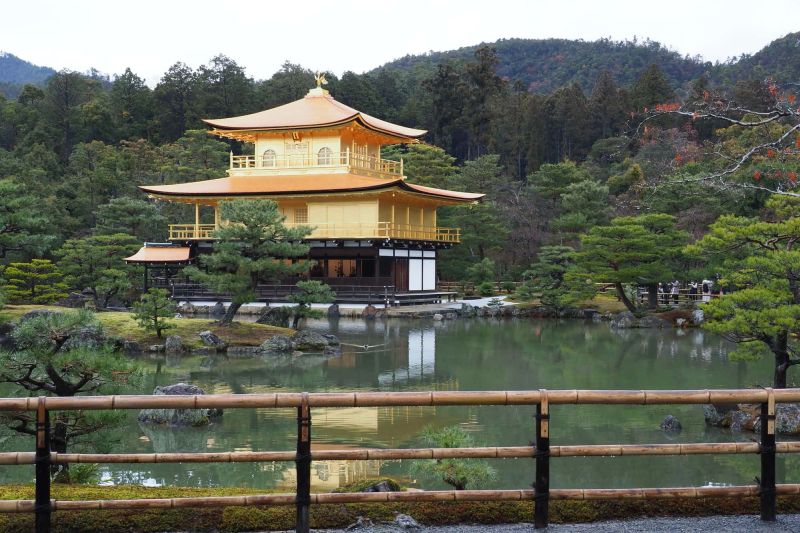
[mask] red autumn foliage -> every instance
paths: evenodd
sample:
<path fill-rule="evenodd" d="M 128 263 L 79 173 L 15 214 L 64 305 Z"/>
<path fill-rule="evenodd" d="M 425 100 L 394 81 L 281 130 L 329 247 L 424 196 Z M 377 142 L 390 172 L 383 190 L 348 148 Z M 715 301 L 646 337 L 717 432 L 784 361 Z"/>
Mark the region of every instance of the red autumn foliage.
<path fill-rule="evenodd" d="M 789 171 L 787 175 L 789 180 L 793 183 L 796 183 L 797 181 L 797 173 L 794 171 Z"/>
<path fill-rule="evenodd" d="M 796 95 L 792 94 L 791 93 L 788 97 L 788 100 L 790 104 L 794 104 L 794 103 L 796 99 Z"/>
<path fill-rule="evenodd" d="M 774 149 L 770 148 L 767 152 L 767 156 L 771 158 L 775 157 L 777 153 Z"/>
<path fill-rule="evenodd" d="M 658 104 L 654 107 L 657 111 L 668 112 L 676 111 L 680 109 L 681 105 L 678 103 L 667 103 L 665 104 Z"/>
<path fill-rule="evenodd" d="M 754 180 L 758 181 L 759 180 L 760 180 L 762 176 L 762 172 L 760 171 L 755 171 L 754 176 Z"/>

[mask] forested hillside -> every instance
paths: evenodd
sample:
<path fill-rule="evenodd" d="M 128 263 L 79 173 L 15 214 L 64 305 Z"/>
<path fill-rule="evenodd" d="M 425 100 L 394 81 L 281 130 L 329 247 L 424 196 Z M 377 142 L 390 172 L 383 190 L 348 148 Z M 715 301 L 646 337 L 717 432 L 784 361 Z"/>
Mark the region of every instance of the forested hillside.
<path fill-rule="evenodd" d="M 686 177 L 714 171 L 743 154 L 756 140 L 778 136 L 793 108 L 787 97 L 795 61 L 772 60 L 794 52 L 790 37 L 772 43 L 770 50 L 742 60 L 742 66 L 729 81 L 719 82 L 718 68 L 681 58 L 655 44 L 511 40 L 458 52 L 451 63 L 446 55 L 404 59 L 366 74 L 327 75 L 332 96 L 368 114 L 429 131 L 422 145 L 387 147 L 384 157 L 404 160 L 407 177 L 417 183 L 487 193 L 484 203 L 462 209 L 442 209 L 440 225 L 462 227 L 463 243 L 442 257 L 441 279 L 462 279 L 473 265 L 492 263 L 493 277 L 519 278 L 546 245 L 577 246 L 584 233 L 621 215 L 656 213 L 674 216 L 678 228 L 698 237 L 722 214 L 752 215 L 761 212 L 769 191 L 793 189 L 797 176 L 797 161 L 768 145 L 779 157 L 759 152 L 724 175 L 738 186 L 707 187 L 707 182 Z M 184 206 L 147 201 L 136 185 L 183 182 L 224 176 L 230 151 L 247 154 L 253 147 L 215 139 L 206 133 L 200 117 L 225 117 L 257 111 L 301 98 L 315 84 L 311 69 L 288 63 L 267 80 L 253 80 L 236 60 L 220 55 L 196 69 L 177 61 L 152 89 L 130 68 L 113 79 L 67 71 L 56 72 L 42 86 L 26 85 L 15 99 L 0 99 L 0 229 L 0 264 L 40 257 L 63 261 L 83 249 L 127 249 L 137 242 L 164 240 L 167 223 L 191 220 Z M 754 133 L 720 120 L 699 120 L 711 109 L 771 110 L 781 105 L 779 118 Z M 548 61 L 508 60 L 529 44 Z M 121 269 L 101 282 L 112 287 L 127 276 Z M 654 111 L 695 110 L 682 115 L 651 116 Z M 772 74 L 787 81 L 777 84 L 768 79 Z M 593 56 L 598 46 L 608 53 Z"/>
<path fill-rule="evenodd" d="M 24 84 L 28 83 L 35 84 L 40 84 L 56 72 L 52 68 L 39 66 L 35 65 L 16 56 L 10 53 L 0 51 L 0 94 L 4 94 L 8 97 L 16 97 Z"/>

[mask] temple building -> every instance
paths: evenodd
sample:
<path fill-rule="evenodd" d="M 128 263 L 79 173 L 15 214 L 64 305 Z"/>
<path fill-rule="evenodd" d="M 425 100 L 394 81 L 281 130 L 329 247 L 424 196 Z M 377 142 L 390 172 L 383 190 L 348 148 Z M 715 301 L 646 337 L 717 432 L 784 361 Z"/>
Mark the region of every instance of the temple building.
<path fill-rule="evenodd" d="M 426 131 L 396 125 L 360 112 L 337 101 L 320 85 L 325 79 L 319 79 L 316 87 L 300 100 L 252 114 L 228 118 L 204 120 L 213 135 L 240 141 L 254 147 L 253 155 L 230 155 L 230 166 L 226 177 L 182 184 L 141 186 L 141 190 L 156 200 L 194 205 L 194 222 L 169 225 L 169 243 L 148 243 L 126 261 L 145 265 L 145 284 L 169 287 L 176 299 L 212 299 L 220 297 L 181 279 L 180 270 L 202 254 L 212 252 L 215 229 L 222 223 L 219 207 L 221 201 L 246 198 L 275 200 L 288 226 L 303 225 L 311 227 L 308 279 L 318 279 L 332 286 L 339 301 L 387 301 L 390 305 L 405 300 L 421 301 L 436 292 L 436 252 L 460 243 L 460 229 L 437 226 L 437 207 L 476 202 L 484 195 L 426 187 L 407 182 L 401 162 L 381 158 L 382 145 L 417 142 Z M 270 300 L 284 296 L 297 280 L 262 287 L 259 299 Z M 213 223 L 201 223 L 201 219 L 210 220 L 213 211 Z"/>

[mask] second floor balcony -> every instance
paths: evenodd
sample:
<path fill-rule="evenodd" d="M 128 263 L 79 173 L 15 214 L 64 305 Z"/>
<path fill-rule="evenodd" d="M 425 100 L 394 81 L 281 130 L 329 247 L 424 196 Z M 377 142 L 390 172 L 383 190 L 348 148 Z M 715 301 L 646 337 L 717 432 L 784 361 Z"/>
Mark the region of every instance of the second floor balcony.
<path fill-rule="evenodd" d="M 460 228 L 421 226 L 388 222 L 378 222 L 376 223 L 320 224 L 311 226 L 313 230 L 306 239 L 393 239 L 453 243 L 460 243 Z M 217 226 L 213 224 L 177 224 L 169 226 L 169 241 L 204 240 L 214 240 L 214 236 Z M 284 224 L 289 227 L 298 226 L 294 224 Z"/>
<path fill-rule="evenodd" d="M 346 172 L 384 178 L 401 178 L 404 172 L 402 160 L 396 161 L 383 159 L 379 157 L 352 152 L 348 150 L 344 152 L 333 152 L 329 151 L 310 155 L 304 154 L 294 154 L 286 156 L 278 156 L 273 154 L 251 155 L 234 155 L 231 151 L 229 175 L 234 176 L 265 175 L 281 175 L 315 173 L 333 173 Z"/>

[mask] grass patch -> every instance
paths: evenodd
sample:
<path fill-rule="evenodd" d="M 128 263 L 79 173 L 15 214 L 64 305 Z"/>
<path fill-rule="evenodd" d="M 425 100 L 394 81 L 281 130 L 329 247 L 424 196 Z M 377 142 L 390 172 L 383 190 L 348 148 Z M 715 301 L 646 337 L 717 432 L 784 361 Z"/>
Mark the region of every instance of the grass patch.
<path fill-rule="evenodd" d="M 221 327 L 214 320 L 194 318 L 168 319 L 176 327 L 168 331 L 167 335 L 180 335 L 186 347 L 193 348 L 204 346 L 198 335 L 201 331 L 210 330 L 228 344 L 238 346 L 258 346 L 268 338 L 276 334 L 289 334 L 294 332 L 290 329 L 251 323 L 235 322 L 229 326 Z M 97 312 L 97 318 L 102 324 L 107 334 L 136 342 L 145 347 L 149 345 L 163 343 L 163 338 L 159 339 L 138 326 L 131 312 Z M 9 305 L 0 311 L 0 322 L 14 321 L 26 313 L 33 310 L 48 309 L 56 311 L 68 311 L 69 309 L 56 306 L 32 305 Z"/>
<path fill-rule="evenodd" d="M 53 531 L 66 533 L 127 532 L 219 531 L 231 533 L 258 530 L 288 530 L 294 527 L 295 511 L 292 506 L 274 507 L 239 507 L 217 508 L 211 507 L 157 510 L 117 510 L 56 512 L 53 517 Z M 490 524 L 532 522 L 534 502 L 411 502 L 399 503 L 311 505 L 311 526 L 315 528 L 341 528 L 353 523 L 359 515 L 377 522 L 392 520 L 395 512 L 407 513 L 426 526 L 473 523 Z M 758 498 L 707 498 L 703 499 L 673 499 L 642 501 L 629 500 L 607 501 L 551 501 L 550 510 L 551 523 L 570 523 L 645 517 L 757 514 L 759 509 Z M 234 488 L 217 488 L 211 489 L 174 487 L 150 488 L 135 486 L 104 487 L 75 485 L 53 485 L 53 499 L 64 500 L 117 499 L 244 495 L 270 492 L 263 490 Z M 27 514 L 0 514 L 0 531 L 11 533 L 26 533 L 33 530 L 33 515 Z M 33 499 L 34 485 L 0 485 L 0 499 Z M 778 512 L 783 514 L 800 512 L 800 496 L 778 497 Z"/>

